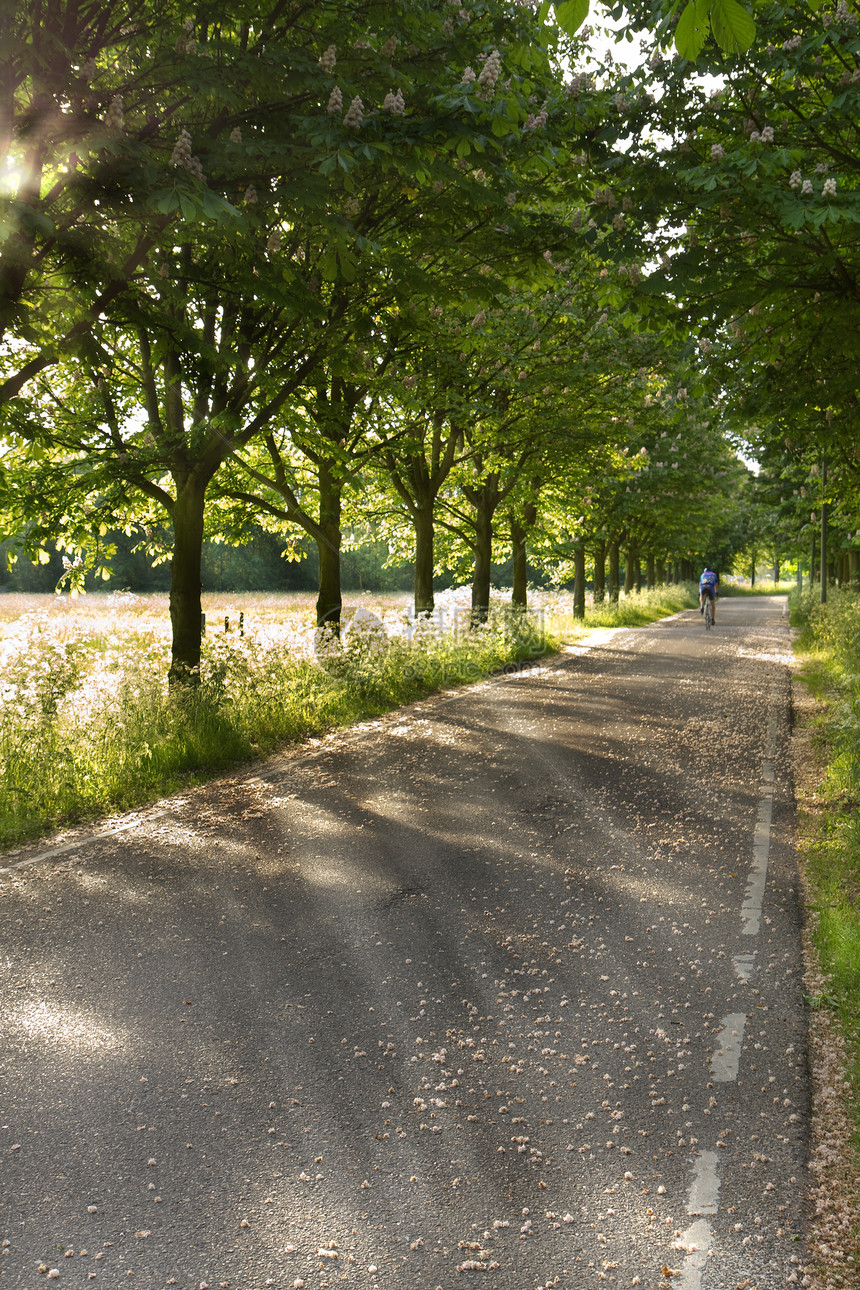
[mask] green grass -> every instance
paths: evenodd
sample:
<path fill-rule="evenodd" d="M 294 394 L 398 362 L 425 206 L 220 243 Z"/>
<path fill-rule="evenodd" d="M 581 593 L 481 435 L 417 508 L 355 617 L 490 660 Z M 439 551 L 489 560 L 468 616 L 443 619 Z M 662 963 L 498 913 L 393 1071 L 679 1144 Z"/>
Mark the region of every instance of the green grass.
<path fill-rule="evenodd" d="M 795 648 L 802 664 L 801 678 L 821 706 L 815 727 L 815 741 L 821 760 L 820 778 L 813 793 L 800 800 L 808 900 L 815 915 L 813 941 L 827 988 L 810 1003 L 831 1008 L 848 1043 L 852 1062 L 852 1102 L 860 1135 L 860 674 L 860 596 L 851 592 L 831 592 L 826 606 L 818 604 L 818 591 L 792 594 L 792 622 L 799 632 Z"/>
<path fill-rule="evenodd" d="M 795 591 L 796 583 L 794 579 L 775 582 L 768 580 L 759 581 L 753 586 L 739 585 L 727 582 L 720 585 L 720 593 L 721 597 L 736 597 L 771 596 L 790 594 Z"/>
<path fill-rule="evenodd" d="M 553 620 L 553 626 L 568 637 L 580 634 L 584 628 L 645 626 L 667 616 L 688 608 L 698 607 L 698 588 L 692 584 L 676 584 L 624 595 L 615 603 L 605 600 L 602 604 L 587 605 L 584 620 L 576 620 L 572 614 L 559 614 Z"/>
<path fill-rule="evenodd" d="M 87 693 L 83 647 L 40 634 L 6 679 L 17 684 L 16 698 L 0 712 L 0 847 L 7 848 L 61 826 L 140 805 L 291 744 L 375 716 L 444 688 L 470 683 L 499 670 L 559 649 L 560 637 L 544 632 L 529 616 L 495 613 L 492 622 L 477 632 L 428 636 L 414 644 L 398 639 L 380 648 L 378 641 L 353 636 L 326 668 L 272 649 L 261 653 L 237 637 L 219 637 L 201 687 L 192 693 L 165 694 L 161 666 L 131 665 L 107 691 Z"/>

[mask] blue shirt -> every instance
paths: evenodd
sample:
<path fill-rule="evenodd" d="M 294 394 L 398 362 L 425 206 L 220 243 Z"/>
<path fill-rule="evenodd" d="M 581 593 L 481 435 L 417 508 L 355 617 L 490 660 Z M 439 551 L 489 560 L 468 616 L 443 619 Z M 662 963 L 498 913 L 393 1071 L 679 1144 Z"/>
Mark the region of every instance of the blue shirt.
<path fill-rule="evenodd" d="M 717 582 L 717 574 L 707 569 L 701 576 L 699 581 L 700 591 L 706 590 L 715 590 Z"/>

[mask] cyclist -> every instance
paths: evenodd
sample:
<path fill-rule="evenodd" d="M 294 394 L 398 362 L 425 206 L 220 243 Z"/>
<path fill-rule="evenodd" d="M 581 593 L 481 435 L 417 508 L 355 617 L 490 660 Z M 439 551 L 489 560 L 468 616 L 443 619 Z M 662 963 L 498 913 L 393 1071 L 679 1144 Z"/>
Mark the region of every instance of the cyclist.
<path fill-rule="evenodd" d="M 716 594 L 719 583 L 719 575 L 706 566 L 699 580 L 700 604 L 700 614 L 704 614 L 705 600 L 706 596 L 710 599 L 712 622 L 715 622 L 715 608 Z"/>

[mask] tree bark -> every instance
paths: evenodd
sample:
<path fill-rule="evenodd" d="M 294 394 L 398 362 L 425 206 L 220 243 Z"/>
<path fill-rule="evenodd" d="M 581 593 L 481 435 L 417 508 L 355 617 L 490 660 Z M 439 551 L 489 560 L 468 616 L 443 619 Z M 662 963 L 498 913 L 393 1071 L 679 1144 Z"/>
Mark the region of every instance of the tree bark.
<path fill-rule="evenodd" d="M 661 586 L 666 584 L 666 568 L 665 563 L 662 559 L 658 559 L 656 563 L 656 580 L 658 585 Z"/>
<path fill-rule="evenodd" d="M 849 572 L 850 586 L 855 591 L 860 590 L 860 551 L 853 549 L 849 552 Z"/>
<path fill-rule="evenodd" d="M 342 609 L 341 568 L 341 535 L 342 482 L 335 474 L 330 463 L 324 460 L 319 463 L 318 473 L 319 493 L 319 534 L 316 539 L 319 559 L 319 577 L 316 610 L 318 627 L 330 626 L 339 634 Z"/>
<path fill-rule="evenodd" d="M 585 618 L 585 551 L 584 544 L 578 543 L 574 550 L 574 578 L 573 609 L 574 617 L 581 620 Z"/>
<path fill-rule="evenodd" d="M 648 553 L 647 558 L 646 570 L 647 588 L 650 590 L 654 588 L 656 583 L 655 568 L 655 560 L 653 554 Z"/>
<path fill-rule="evenodd" d="M 606 594 L 606 551 L 607 547 L 605 542 L 599 542 L 594 549 L 593 599 L 595 605 L 604 603 Z"/>
<path fill-rule="evenodd" d="M 609 544 L 609 599 L 611 603 L 617 604 L 619 597 L 619 589 L 620 585 L 619 572 L 619 543 L 614 541 Z"/>
<path fill-rule="evenodd" d="M 208 481 L 193 472 L 176 480 L 176 497 L 173 509 L 174 538 L 169 606 L 172 630 L 171 665 L 168 676 L 170 686 L 199 684 L 202 633 L 201 568 L 204 522 L 205 493 Z"/>

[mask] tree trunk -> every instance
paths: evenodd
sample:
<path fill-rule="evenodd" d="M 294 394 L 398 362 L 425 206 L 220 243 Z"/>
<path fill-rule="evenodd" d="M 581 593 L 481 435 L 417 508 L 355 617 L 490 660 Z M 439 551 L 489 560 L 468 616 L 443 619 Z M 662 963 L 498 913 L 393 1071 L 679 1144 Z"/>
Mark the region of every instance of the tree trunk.
<path fill-rule="evenodd" d="M 487 621 L 489 614 L 493 533 L 492 526 L 494 508 L 489 505 L 485 494 L 485 490 L 481 490 L 481 495 L 476 503 L 475 536 L 475 562 L 473 575 L 471 609 L 471 622 L 474 627 Z"/>
<path fill-rule="evenodd" d="M 625 596 L 631 595 L 635 589 L 636 579 L 636 575 L 638 568 L 638 562 L 634 563 L 634 554 L 632 549 L 628 548 L 625 554 L 625 579 L 624 588 Z"/>
<path fill-rule="evenodd" d="M 646 572 L 647 588 L 650 590 L 654 588 L 656 583 L 655 566 L 655 560 L 653 554 L 647 554 Z"/>
<path fill-rule="evenodd" d="M 433 584 L 434 556 L 434 517 L 432 501 L 429 506 L 418 509 L 414 514 L 415 548 L 414 593 L 414 610 L 416 615 L 432 613 L 435 606 Z"/>
<path fill-rule="evenodd" d="M 773 574 L 773 578 L 774 584 L 778 584 L 780 580 L 780 561 L 779 556 L 776 552 L 774 555 Z"/>
<path fill-rule="evenodd" d="M 573 609 L 574 617 L 580 620 L 585 618 L 585 551 L 584 544 L 578 543 L 574 551 L 574 576 Z"/>
<path fill-rule="evenodd" d="M 595 546 L 594 553 L 593 596 L 594 604 L 601 604 L 605 601 L 606 589 L 606 551 L 607 547 L 605 542 L 600 542 Z"/>
<path fill-rule="evenodd" d="M 512 591 L 511 602 L 513 607 L 525 612 L 527 608 L 528 597 L 527 578 L 527 551 L 526 540 L 527 532 L 525 524 L 519 519 L 512 515 L 510 523 L 510 529 L 512 553 Z"/>
<path fill-rule="evenodd" d="M 342 606 L 341 571 L 341 547 L 342 537 L 341 526 L 342 482 L 335 474 L 330 463 L 323 460 L 320 464 L 318 473 L 319 491 L 319 524 L 320 534 L 317 538 L 319 565 L 318 595 L 316 609 L 318 627 L 329 626 L 339 634 Z"/>
<path fill-rule="evenodd" d="M 172 632 L 171 665 L 168 676 L 170 686 L 199 684 L 202 633 L 201 568 L 204 522 L 205 493 L 208 480 L 202 480 L 194 473 L 176 480 L 176 498 L 173 510 L 174 541 L 171 566 L 170 613 Z"/>
<path fill-rule="evenodd" d="M 849 552 L 849 575 L 851 588 L 856 591 L 860 589 L 860 551 L 853 549 Z"/>
<path fill-rule="evenodd" d="M 817 568 L 816 563 L 816 556 L 817 548 L 816 539 L 813 535 L 811 542 L 810 561 L 810 586 L 811 588 L 816 579 L 816 572 Z"/>
<path fill-rule="evenodd" d="M 614 541 L 609 544 L 609 599 L 611 603 L 618 604 L 620 583 L 619 574 L 619 543 Z"/>
<path fill-rule="evenodd" d="M 666 584 L 666 569 L 665 562 L 661 559 L 656 560 L 656 579 L 657 585 L 662 586 Z"/>

